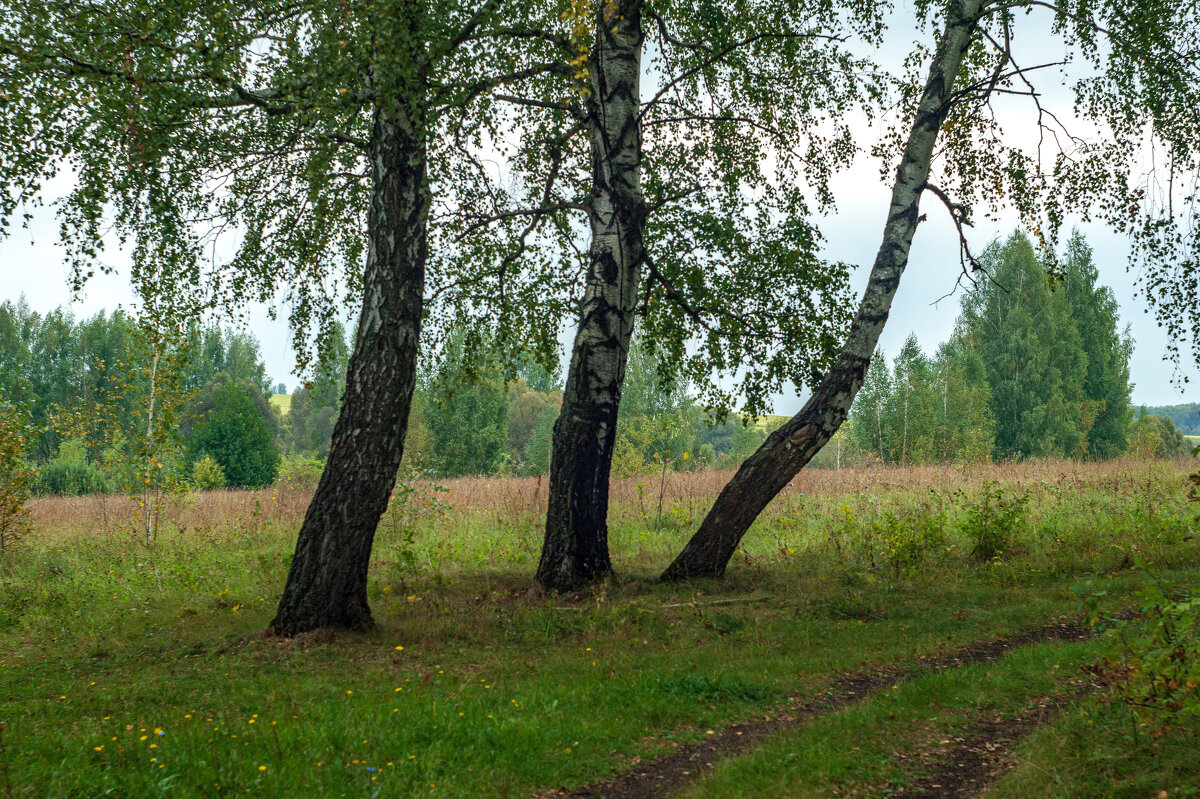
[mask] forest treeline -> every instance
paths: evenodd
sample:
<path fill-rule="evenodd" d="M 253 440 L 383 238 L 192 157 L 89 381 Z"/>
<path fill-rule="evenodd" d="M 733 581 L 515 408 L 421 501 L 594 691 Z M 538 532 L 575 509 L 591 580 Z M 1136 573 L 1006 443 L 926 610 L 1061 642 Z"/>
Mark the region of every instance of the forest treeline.
<path fill-rule="evenodd" d="M 960 296 L 960 312 L 953 335 L 930 356 L 912 335 L 892 360 L 877 352 L 845 426 L 817 457 L 814 466 L 834 467 L 874 463 L 909 465 L 1048 457 L 1103 459 L 1128 454 L 1176 458 L 1189 448 L 1170 416 L 1134 412 L 1128 366 L 1133 344 L 1121 325 L 1112 291 L 1100 285 L 1091 250 L 1078 233 L 1053 262 L 1038 255 L 1028 238 L 1018 232 L 981 254 L 984 278 Z M 77 319 L 64 308 L 38 315 L 21 300 L 0 304 L 0 393 L 27 409 L 34 430 L 26 458 L 39 469 L 35 485 L 43 493 L 73 494 L 120 490 L 131 482 L 133 432 L 146 423 L 145 343 L 137 321 L 118 311 Z M 284 477 L 311 484 L 319 474 L 337 418 L 350 350 L 347 332 L 337 324 L 305 381 L 292 392 L 286 406 L 270 398 L 285 391 L 267 375 L 258 340 L 250 333 L 196 325 L 180 333 L 172 345 L 179 421 L 177 446 L 161 448 L 163 468 L 183 484 L 205 487 L 262 487 Z M 562 404 L 563 382 L 532 358 L 507 363 L 498 350 L 488 355 L 489 343 L 455 329 L 439 352 L 427 354 L 419 371 L 402 470 L 406 475 L 540 475 L 548 473 L 554 423 Z M 770 425 L 734 414 L 719 420 L 661 365 L 652 349 L 636 338 L 627 365 L 612 468 L 616 476 L 707 468 L 734 468 L 763 442 Z"/>
<path fill-rule="evenodd" d="M 890 364 L 883 353 L 876 353 L 851 412 L 850 423 L 840 434 L 851 458 L 900 465 L 1046 457 L 1108 459 L 1131 451 L 1145 455 L 1178 456 L 1187 449 L 1171 418 L 1144 413 L 1134 418 L 1129 369 L 1133 343 L 1119 321 L 1117 302 L 1109 288 L 1099 285 L 1092 252 L 1081 234 L 1073 234 L 1062 253 L 1051 260 L 1038 255 L 1027 236 L 1015 232 L 1007 241 L 994 243 L 980 256 L 981 278 L 973 289 L 963 293 L 954 333 L 930 358 L 911 336 Z"/>
<path fill-rule="evenodd" d="M 0 303 L 0 395 L 26 411 L 32 431 L 25 457 L 36 469 L 35 490 L 41 493 L 74 494 L 117 491 L 137 482 L 129 472 L 137 458 L 134 431 L 147 424 L 148 376 L 139 323 L 118 310 L 78 320 L 65 308 L 39 315 L 22 300 Z M 286 390 L 269 378 L 254 334 L 212 326 L 188 328 L 172 346 L 175 377 L 168 387 L 160 370 L 159 403 L 168 390 L 176 393 L 178 425 L 176 446 L 159 446 L 157 456 L 177 482 L 203 488 L 253 488 L 272 484 L 281 476 L 309 485 L 315 482 L 328 451 L 344 385 L 349 349 L 345 330 L 337 325 L 307 378 L 283 404 L 271 400 Z M 452 334 L 443 352 L 426 360 L 421 371 L 403 468 L 406 473 L 449 477 L 486 474 L 544 475 L 548 469 L 552 429 L 562 401 L 562 381 L 532 360 L 507 365 L 481 357 L 470 367 L 464 361 L 464 336 Z M 654 355 L 638 347 L 630 358 L 615 470 L 621 477 L 653 470 L 732 466 L 762 442 L 765 432 L 732 419 L 717 424 L 677 382 L 662 382 Z"/>

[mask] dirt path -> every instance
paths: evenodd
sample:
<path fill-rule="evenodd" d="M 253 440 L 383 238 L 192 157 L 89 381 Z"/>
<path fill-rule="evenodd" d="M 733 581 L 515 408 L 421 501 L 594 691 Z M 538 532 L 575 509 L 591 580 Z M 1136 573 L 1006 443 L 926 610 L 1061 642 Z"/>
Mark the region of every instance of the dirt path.
<path fill-rule="evenodd" d="M 972 799 L 981 795 L 989 785 L 1017 764 L 1011 757 L 1013 747 L 1028 736 L 1062 706 L 1063 699 L 1042 699 L 1035 707 L 1015 717 L 999 716 L 974 722 L 953 746 L 939 755 L 940 763 L 931 774 L 891 795 L 900 797 L 918 796 L 924 799 Z"/>
<path fill-rule="evenodd" d="M 800 726 L 819 716 L 851 705 L 886 687 L 929 672 L 992 661 L 1020 647 L 1044 642 L 1083 640 L 1094 634 L 1094 630 L 1075 624 L 1055 622 L 1005 638 L 970 645 L 946 654 L 922 658 L 912 668 L 853 673 L 838 679 L 826 692 L 792 705 L 777 716 L 716 729 L 698 743 L 679 746 L 671 753 L 618 774 L 607 781 L 571 790 L 559 790 L 543 795 L 559 799 L 662 799 L 695 780 L 718 761 L 736 756 L 753 748 L 769 735 Z M 1027 734 L 1041 720 L 1030 716 L 1028 730 L 1015 725 L 1011 731 L 1003 727 L 1004 720 L 993 722 L 998 726 L 993 730 L 984 723 L 972 731 L 971 738 L 951 751 L 951 766 L 947 766 L 947 775 L 935 784 L 941 786 L 955 785 L 951 768 L 959 761 L 966 763 L 975 756 L 969 746 L 979 748 L 980 765 L 973 773 L 985 773 L 988 769 L 985 755 L 991 743 Z M 913 794 L 917 786 L 911 786 L 905 795 L 952 797 L 973 795 L 968 793 L 937 793 L 931 781 L 923 794 Z M 974 783 L 965 782 L 962 789 L 969 791 Z"/>

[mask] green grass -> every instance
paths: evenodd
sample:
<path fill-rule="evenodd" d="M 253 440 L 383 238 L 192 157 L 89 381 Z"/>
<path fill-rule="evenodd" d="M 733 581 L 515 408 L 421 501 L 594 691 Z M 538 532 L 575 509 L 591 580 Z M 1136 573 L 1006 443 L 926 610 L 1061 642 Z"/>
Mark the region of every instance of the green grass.
<path fill-rule="evenodd" d="M 694 798 L 752 796 L 802 799 L 846 795 L 882 795 L 912 783 L 947 762 L 943 753 L 969 734 L 971 722 L 982 717 L 1014 715 L 1042 698 L 1068 693 L 1081 665 L 1096 656 L 1097 642 L 1046 644 L 1020 649 L 993 663 L 931 674 L 896 686 L 863 703 L 824 717 L 791 733 L 776 736 L 750 754 L 719 764 L 712 774 L 683 795 Z"/>
<path fill-rule="evenodd" d="M 292 398 L 290 394 L 276 394 L 270 394 L 270 403 L 279 411 L 280 415 L 285 416 L 290 412 L 291 402 Z"/>
<path fill-rule="evenodd" d="M 1174 471 L 1112 474 L 1113 483 L 1035 489 L 1004 555 L 983 564 L 970 557 L 973 541 L 966 509 L 979 504 L 978 496 L 939 497 L 901 489 L 871 496 L 790 499 L 755 527 L 724 581 L 662 587 L 652 579 L 689 534 L 694 509 L 681 503 L 656 531 L 637 515 L 614 509 L 613 558 L 628 571 L 584 599 L 548 599 L 529 590 L 538 537 L 538 518 L 483 511 L 411 511 L 382 525 L 369 585 L 379 629 L 368 634 L 316 633 L 285 641 L 261 637 L 281 590 L 295 527 L 264 508 L 184 530 L 170 529 L 151 549 L 132 544 L 126 536 L 44 532 L 4 562 L 0 590 L 0 796 L 78 797 L 108 796 L 523 796 L 555 787 L 591 784 L 723 724 L 760 716 L 826 686 L 844 671 L 919 663 L 919 657 L 1080 613 L 1074 587 L 1087 583 L 1110 610 L 1130 606 L 1145 577 L 1132 563 L 1147 561 L 1176 583 L 1197 588 L 1195 514 Z M 871 794 L 918 777 L 920 759 L 894 755 L 921 751 L 982 712 L 1011 712 L 1032 696 L 1055 692 L 1095 654 L 1096 642 L 1031 646 L 997 664 L 927 676 L 766 743 L 761 749 L 721 765 L 692 795 L 825 796 L 836 785 Z M 1059 751 L 1077 757 L 1065 727 Z M 703 604 L 719 598 L 755 600 L 721 605 Z M 417 533 L 411 548 L 401 533 L 406 526 Z"/>

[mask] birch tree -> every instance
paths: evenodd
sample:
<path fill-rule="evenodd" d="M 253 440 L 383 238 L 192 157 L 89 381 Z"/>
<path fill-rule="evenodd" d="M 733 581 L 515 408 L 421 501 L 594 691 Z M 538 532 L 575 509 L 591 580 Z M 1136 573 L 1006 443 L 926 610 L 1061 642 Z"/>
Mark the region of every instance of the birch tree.
<path fill-rule="evenodd" d="M 1164 307 L 1194 291 L 1198 231 L 1188 227 L 1190 211 L 1179 204 L 1180 192 L 1194 204 L 1200 171 L 1200 11 L 1194 3 L 1024 0 L 926 0 L 916 5 L 921 18 L 937 23 L 934 49 L 914 49 L 908 65 L 927 64 L 924 80 L 912 80 L 899 121 L 876 151 L 895 167 L 891 199 L 880 246 L 852 326 L 833 365 L 799 413 L 775 431 L 724 488 L 694 536 L 662 576 L 667 580 L 722 573 L 754 519 L 840 427 L 863 380 L 908 260 L 911 243 L 922 216 L 919 202 L 926 194 L 945 205 L 961 234 L 963 274 L 969 279 L 978 271 L 965 234 L 977 206 L 987 215 L 1011 206 L 1048 252 L 1067 214 L 1095 217 L 1132 236 L 1135 258 L 1147 263 L 1151 290 L 1166 290 Z M 1074 116 L 1098 132 L 1089 138 L 1070 120 L 1070 110 L 1050 108 L 1038 85 L 1047 71 L 1061 66 L 1071 60 L 1090 70 L 1075 86 Z M 1023 31 L 1052 31 L 1063 46 L 1064 57 L 1049 63 L 1021 63 L 1012 44 Z M 1034 135 L 1031 149 L 1003 139 L 1001 98 L 1024 98 L 1033 117 L 1018 118 Z M 1147 171 L 1144 154 L 1159 153 Z M 1174 295 L 1172 274 L 1184 279 Z M 1185 255 L 1183 273 L 1177 268 L 1179 255 Z"/>
<path fill-rule="evenodd" d="M 222 311 L 234 316 L 247 300 L 276 301 L 288 310 L 302 362 L 310 350 L 312 329 L 329 330 L 343 300 L 359 307 L 359 322 L 326 468 L 303 523 L 273 630 L 287 635 L 322 626 L 366 627 L 372 623 L 365 591 L 373 534 L 394 485 L 413 391 L 428 272 L 445 284 L 473 266 L 460 260 L 462 231 L 443 239 L 450 217 L 479 203 L 492 185 L 459 180 L 460 172 L 476 170 L 495 121 L 489 113 L 492 92 L 564 71 L 563 59 L 541 60 L 537 47 L 560 48 L 565 37 L 552 4 L 487 0 L 479 4 L 417 0 L 185 0 L 167 5 L 136 0 L 91 3 L 74 0 L 5 0 L 0 5 L 0 66 L 4 95 L 0 111 L 0 218 L 7 227 L 59 174 L 73 179 L 73 188 L 57 207 L 76 289 L 95 271 L 111 269 L 103 246 L 121 245 L 129 256 L 134 287 L 143 298 L 183 316 Z"/>
<path fill-rule="evenodd" d="M 476 280 L 453 287 L 465 315 L 498 327 L 501 340 L 535 341 L 549 364 L 561 326 L 574 324 L 575 336 L 551 457 L 549 510 L 537 581 L 551 590 L 571 590 L 610 572 L 606 523 L 609 479 L 624 372 L 635 325 L 642 324 L 666 378 L 677 377 L 697 387 L 707 405 L 724 411 L 739 404 L 752 412 L 765 410 L 767 399 L 786 380 L 809 383 L 829 366 L 831 352 L 847 320 L 847 266 L 819 258 L 820 234 L 808 220 L 810 211 L 829 207 L 828 179 L 856 150 L 845 113 L 878 91 L 870 64 L 852 57 L 838 45 L 851 31 L 868 40 L 879 30 L 875 3 L 861 3 L 843 17 L 825 4 L 796 0 L 737 4 L 580 0 L 571 6 L 569 85 L 545 93 L 495 98 L 523 108 L 520 142 L 507 156 L 517 177 L 515 188 L 467 225 L 506 229 L 505 246 L 477 251 L 476 260 L 499 264 Z M 530 316 L 524 297 L 561 297 L 557 315 Z"/>

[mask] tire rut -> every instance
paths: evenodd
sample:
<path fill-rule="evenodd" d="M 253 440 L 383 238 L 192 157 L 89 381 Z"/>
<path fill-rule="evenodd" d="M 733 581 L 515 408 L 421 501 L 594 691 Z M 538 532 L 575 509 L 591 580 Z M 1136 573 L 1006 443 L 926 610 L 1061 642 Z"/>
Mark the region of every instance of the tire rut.
<path fill-rule="evenodd" d="M 1035 730 L 1066 704 L 1064 696 L 1042 700 L 1038 705 L 1017 716 L 1006 717 L 1000 716 L 978 720 L 969 726 L 953 747 L 942 753 L 935 770 L 913 783 L 888 795 L 896 797 L 920 797 L 924 799 L 973 799 L 982 795 L 989 785 L 1017 765 L 1011 756 L 1014 746 L 1027 738 Z"/>
<path fill-rule="evenodd" d="M 696 780 L 717 762 L 737 756 L 754 748 L 770 735 L 802 726 L 821 716 L 852 705 L 887 687 L 932 672 L 989 662 L 1023 646 L 1046 642 L 1083 640 L 1095 635 L 1095 630 L 1075 623 L 1053 622 L 1008 637 L 974 643 L 942 655 L 921 656 L 914 667 L 873 672 L 854 672 L 837 678 L 825 691 L 794 703 L 777 716 L 735 724 L 714 730 L 699 742 L 678 746 L 673 752 L 616 774 L 609 780 L 573 789 L 560 789 L 541 794 L 544 799 L 663 799 Z M 988 730 L 982 727 L 970 740 L 984 740 Z M 926 793 L 917 795 L 955 797 L 968 794 Z M 952 785 L 948 776 L 940 785 Z M 962 756 L 968 757 L 965 747 Z"/>

